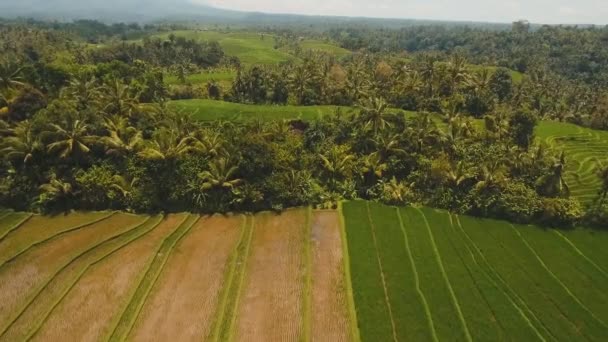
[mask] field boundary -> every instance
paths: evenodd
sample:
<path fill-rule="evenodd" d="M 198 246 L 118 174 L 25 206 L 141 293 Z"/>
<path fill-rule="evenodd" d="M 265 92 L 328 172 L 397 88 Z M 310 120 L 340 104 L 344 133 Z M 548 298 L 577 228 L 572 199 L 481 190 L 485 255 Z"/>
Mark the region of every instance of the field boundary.
<path fill-rule="evenodd" d="M 45 239 L 41 240 L 29 245 L 21 250 L 11 257 L 0 263 L 0 269 L 5 265 L 10 262 L 14 260 L 25 253 L 29 250 L 54 239 L 62 237 L 62 236 L 83 228 L 96 224 L 113 216 L 117 213 L 112 211 L 110 214 L 89 222 L 68 228 Z M 33 214 L 27 219 L 33 217 Z"/>
<path fill-rule="evenodd" d="M 367 215 L 371 228 L 372 235 L 375 252 L 377 259 L 378 264 L 381 277 L 381 281 L 383 286 L 385 301 L 386 302 L 391 322 L 393 337 L 394 341 L 397 342 L 398 340 L 396 330 L 396 326 L 394 320 L 387 287 L 381 259 L 379 254 L 377 240 L 375 230 L 375 225 L 372 219 L 370 205 L 369 207 L 369 202 L 366 202 Z"/>
<path fill-rule="evenodd" d="M 236 286 L 234 297 L 234 301 L 232 307 L 232 313 L 228 324 L 226 333 L 227 335 L 225 341 L 229 342 L 233 341 L 234 336 L 234 331 L 237 320 L 239 306 L 242 292 L 243 288 L 244 279 L 245 279 L 250 256 L 251 244 L 255 227 L 255 216 L 251 215 L 250 218 L 250 226 L 249 237 L 245 246 L 245 250 L 242 255 L 243 259 L 239 276 L 238 284 Z"/>
<path fill-rule="evenodd" d="M 415 262 L 412 255 L 409 243 L 409 239 L 403 221 L 400 210 L 399 208 L 395 208 L 400 225 L 404 238 L 404 243 L 413 272 L 415 285 L 416 290 L 422 302 L 432 338 L 435 342 L 439 341 L 434 324 L 431 311 L 425 296 L 420 286 L 420 281 L 419 276 Z"/>
<path fill-rule="evenodd" d="M 72 283 L 62 292 L 58 299 L 46 312 L 42 321 L 35 327 L 29 331 L 25 340 L 30 340 L 40 329 L 54 310 L 71 290 L 91 267 L 96 264 L 129 245 L 132 242 L 138 239 L 152 230 L 161 222 L 163 216 L 160 216 L 160 220 L 152 225 L 149 229 L 141 232 L 141 234 L 137 234 L 130 239 L 112 249 L 107 253 L 101 256 L 95 260 L 87 264 L 77 275 Z M 132 233 L 150 221 L 146 220 L 145 222 L 133 228 L 102 242 L 81 255 L 64 266 L 61 271 L 63 271 L 79 258 L 83 257 L 87 254 L 92 252 L 96 249 L 102 247 L 102 245 L 113 242 L 130 233 Z M 11 326 L 24 314 L 27 309 L 59 274 L 59 271 L 37 294 L 28 304 L 26 308 L 22 310 L 17 318 L 11 322 Z M 4 335 L 8 330 L 7 328 L 0 337 Z"/>
<path fill-rule="evenodd" d="M 305 342 L 311 341 L 312 331 L 312 252 L 311 248 L 312 238 L 312 207 L 306 207 L 306 214 L 303 252 L 305 257 L 304 262 L 305 267 L 304 278 L 305 285 L 303 290 L 304 292 L 303 314 L 302 325 L 303 325 L 302 332 L 302 340 Z"/>
<path fill-rule="evenodd" d="M 566 292 L 578 305 L 594 319 L 604 327 L 608 329 L 608 326 L 598 317 L 569 289 L 567 285 L 562 282 L 551 270 L 545 263 L 541 257 L 514 226 L 513 224 L 510 224 L 511 228 L 515 231 L 517 235 L 534 256 L 542 267 Z"/>
<path fill-rule="evenodd" d="M 441 256 L 435 241 L 434 236 L 431 229 L 425 214 L 420 208 L 414 207 L 422 216 L 425 225 L 429 234 L 430 239 L 436 259 L 446 285 L 458 314 L 459 319 L 463 327 L 466 338 L 469 342 L 472 342 L 472 338 L 468 329 L 468 327 L 460 306 L 453 289 L 446 271 L 445 270 Z"/>
<path fill-rule="evenodd" d="M 353 291 L 350 264 L 350 258 L 348 246 L 347 233 L 344 215 L 343 212 L 343 203 L 341 200 L 338 204 L 338 213 L 340 226 L 343 260 L 343 275 L 346 286 L 347 308 L 349 316 L 351 339 L 355 342 L 361 342 L 360 334 L 359 330 Z"/>
<path fill-rule="evenodd" d="M 0 242 L 4 240 L 4 238 L 25 223 L 31 218 L 35 215 L 31 214 L 33 213 L 29 213 L 21 220 L 12 226 L 7 229 L 0 237 Z M 2 219 L 6 218 L 8 216 L 14 213 L 9 211 L 0 219 Z"/>
<path fill-rule="evenodd" d="M 239 257 L 239 249 L 243 244 L 247 229 L 247 215 L 242 215 L 241 232 L 239 238 L 230 256 L 228 267 L 224 273 L 222 285 L 222 290 L 219 296 L 220 299 L 216 308 L 214 316 L 214 321 L 208 335 L 203 337 L 207 339 L 217 341 L 220 335 L 223 324 L 226 307 L 235 272 L 236 272 L 237 264 Z"/>
<path fill-rule="evenodd" d="M 595 268 L 602 274 L 606 277 L 608 278 L 608 272 L 607 272 L 593 261 L 593 260 L 586 255 L 569 239 L 560 232 L 556 230 L 552 231 L 559 236 L 578 254 L 582 257 Z"/>
<path fill-rule="evenodd" d="M 187 215 L 172 233 L 167 236 L 156 250 L 147 266 L 145 271 L 126 306 L 121 314 L 117 316 L 111 333 L 103 339 L 106 341 L 122 341 L 126 339 L 131 332 L 145 302 L 149 293 L 161 272 L 171 252 L 173 247 L 190 229 L 201 217 L 197 215 Z M 120 323 L 124 318 L 126 323 L 125 330 L 121 332 Z M 132 315 L 127 318 L 127 314 L 132 307 L 133 311 Z M 155 275 L 153 267 L 158 265 Z M 166 252 L 161 255 L 162 250 Z M 123 336 L 118 335 L 123 332 Z M 137 297 L 141 294 L 141 298 Z"/>

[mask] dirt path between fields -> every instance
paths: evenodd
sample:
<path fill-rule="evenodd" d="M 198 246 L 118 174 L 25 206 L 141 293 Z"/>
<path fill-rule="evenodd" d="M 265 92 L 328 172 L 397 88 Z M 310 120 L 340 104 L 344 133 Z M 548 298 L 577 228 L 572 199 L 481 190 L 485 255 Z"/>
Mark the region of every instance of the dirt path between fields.
<path fill-rule="evenodd" d="M 214 216 L 209 218 L 201 219 L 175 248 L 156 283 L 128 340 L 139 341 L 201 341 L 209 334 L 223 284 L 223 276 L 232 253 L 236 247 L 241 233 L 244 217 L 240 216 L 228 217 Z"/>
<path fill-rule="evenodd" d="M 348 319 L 346 287 L 344 283 L 342 241 L 341 243 L 339 214 L 335 211 L 314 211 L 312 219 L 312 292 L 312 320 L 311 324 L 312 330 L 311 336 L 313 341 L 350 341 L 350 332 Z"/>
<path fill-rule="evenodd" d="M 146 268 L 165 238 L 177 229 L 181 222 L 185 219 L 186 215 L 181 214 L 168 216 L 151 232 L 114 253 L 88 270 L 50 315 L 33 340 L 40 341 L 98 341 L 109 334 L 113 320 L 121 313 L 128 303 L 131 296 L 136 289 L 141 278 L 145 274 Z"/>
<path fill-rule="evenodd" d="M 237 310 L 237 322 L 234 328 L 236 341 L 260 342 L 273 341 L 299 341 L 302 333 L 302 314 L 305 265 L 303 243 L 305 239 L 306 209 L 285 211 L 282 215 L 268 214 L 256 215 L 249 260 L 239 306 Z"/>

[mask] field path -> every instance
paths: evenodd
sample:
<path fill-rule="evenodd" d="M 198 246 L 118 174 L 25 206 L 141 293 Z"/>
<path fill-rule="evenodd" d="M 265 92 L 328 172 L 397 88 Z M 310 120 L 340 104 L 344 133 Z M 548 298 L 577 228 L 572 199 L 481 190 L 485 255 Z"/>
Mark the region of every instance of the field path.
<path fill-rule="evenodd" d="M 13 230 L 0 240 L 0 266 L 15 258 L 34 245 L 39 244 L 52 238 L 78 229 L 88 227 L 93 224 L 112 216 L 113 213 L 104 212 L 86 213 L 77 212 L 69 215 L 47 216 L 34 215 L 17 228 Z"/>
<path fill-rule="evenodd" d="M 312 320 L 311 324 L 312 330 L 311 336 L 313 341 L 351 341 L 347 307 L 347 296 L 344 275 L 344 269 L 342 245 L 340 233 L 340 220 L 338 212 L 334 211 L 313 211 L 311 232 L 312 252 Z"/>
<path fill-rule="evenodd" d="M 139 281 L 145 272 L 146 266 L 154 257 L 163 240 L 175 230 L 184 219 L 186 215 L 171 215 L 158 225 L 152 232 L 121 249 L 91 267 L 67 294 L 59 304 L 51 313 L 33 339 L 39 341 L 98 341 L 108 334 L 112 321 L 122 310 L 127 304 Z"/>
<path fill-rule="evenodd" d="M 250 341 L 254 342 L 277 341 L 299 341 L 302 334 L 302 312 L 305 265 L 303 244 L 305 240 L 305 227 L 307 215 L 307 210 L 288 210 L 280 215 L 270 214 L 261 214 L 256 217 L 251 244 L 251 249 L 246 272 L 246 276 L 239 302 L 239 306 L 236 310 L 237 318 L 234 328 L 236 341 Z"/>
<path fill-rule="evenodd" d="M 0 270 L 0 333 L 4 332 L 7 327 L 24 308 L 43 286 L 49 282 L 59 270 L 83 253 L 108 239 L 144 222 L 145 217 L 126 214 L 117 214 L 101 222 L 94 224 L 88 229 L 75 231 L 31 248 L 17 258 L 3 266 Z"/>
<path fill-rule="evenodd" d="M 174 249 L 147 300 L 128 340 L 135 341 L 199 341 L 209 334 L 222 287 L 223 275 L 241 234 L 243 216 L 228 217 L 214 216 L 199 220 L 190 231 Z"/>

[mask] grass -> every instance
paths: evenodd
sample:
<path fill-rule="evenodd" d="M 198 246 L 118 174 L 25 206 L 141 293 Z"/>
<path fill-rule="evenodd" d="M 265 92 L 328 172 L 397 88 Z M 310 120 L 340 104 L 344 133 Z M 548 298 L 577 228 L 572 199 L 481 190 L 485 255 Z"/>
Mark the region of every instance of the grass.
<path fill-rule="evenodd" d="M 308 121 L 315 120 L 327 115 L 332 115 L 338 110 L 345 112 L 351 111 L 351 107 L 327 106 L 289 106 L 267 105 L 252 105 L 202 99 L 194 100 L 182 100 L 172 101 L 168 104 L 178 111 L 182 111 L 190 114 L 197 120 L 205 121 L 222 120 L 238 121 L 255 120 L 265 120 L 300 119 Z"/>
<path fill-rule="evenodd" d="M 211 121 L 218 120 L 237 121 L 260 120 L 264 121 L 279 120 L 293 120 L 300 119 L 306 121 L 313 121 L 329 115 L 337 115 L 338 112 L 345 116 L 358 110 L 356 107 L 336 106 L 298 106 L 288 105 L 284 106 L 276 105 L 257 105 L 236 103 L 204 99 L 193 99 L 191 100 L 182 100 L 170 101 L 169 104 L 173 109 L 192 115 L 194 119 L 202 121 Z M 405 112 L 407 117 L 414 117 L 416 112 Z M 390 112 L 395 113 L 402 113 L 404 112 L 396 109 L 391 109 Z"/>
<path fill-rule="evenodd" d="M 235 79 L 236 75 L 236 71 L 232 70 L 215 71 L 211 71 L 191 74 L 186 77 L 186 83 L 193 84 L 205 85 L 208 81 L 215 81 L 223 83 L 226 82 L 231 83 Z M 170 85 L 177 85 L 181 84 L 177 76 L 173 75 L 165 75 L 165 82 Z"/>
<path fill-rule="evenodd" d="M 318 51 L 327 53 L 333 55 L 338 58 L 341 58 L 350 55 L 351 51 L 330 43 L 325 42 L 318 40 L 307 39 L 301 41 L 300 45 L 303 50 Z"/>
<path fill-rule="evenodd" d="M 368 207 L 375 230 L 378 244 L 378 250 L 382 263 L 386 281 L 388 297 L 391 304 L 395 326 L 397 340 L 410 340 L 414 341 L 435 340 L 432 316 L 425 305 L 425 299 L 418 290 L 416 284 L 417 274 L 408 252 L 404 233 L 396 210 L 392 208 L 370 203 Z"/>
<path fill-rule="evenodd" d="M 129 334 L 143 306 L 148 295 L 161 272 L 173 248 L 177 243 L 189 230 L 200 217 L 196 215 L 190 215 L 184 219 L 177 229 L 172 234 L 165 238 L 147 269 L 144 275 L 130 301 L 122 314 L 109 338 L 112 341 L 124 341 Z"/>
<path fill-rule="evenodd" d="M 605 271 L 608 259 L 598 252 L 608 237 L 606 232 L 590 232 L 582 229 L 570 231 L 548 231 L 532 226 L 516 226 L 499 221 L 459 216 L 424 208 L 393 208 L 373 203 L 349 202 L 344 204 L 344 212 L 357 317 L 364 340 L 391 340 L 388 308 L 382 299 L 386 291 L 395 322 L 397 340 L 517 340 L 566 341 L 603 340 L 608 333 L 606 322 L 608 318 L 608 277 Z M 379 255 L 386 283 L 381 282 L 375 254 Z M 384 326 L 384 338 L 370 338 L 383 332 L 374 331 L 380 323 Z M 369 308 L 369 302 L 375 299 L 374 311 Z M 366 206 L 370 207 L 370 218 L 366 217 Z M 368 231 L 375 231 L 376 245 L 373 234 Z"/>
<path fill-rule="evenodd" d="M 348 241 L 346 232 L 345 217 L 343 211 L 343 203 L 339 201 L 338 206 L 341 234 L 342 251 L 343 255 L 344 283 L 346 287 L 347 307 L 349 317 L 349 321 L 351 329 L 350 335 L 353 341 L 354 342 L 360 342 L 361 340 L 354 299 L 353 290 L 350 255 L 348 251 Z"/>
<path fill-rule="evenodd" d="M 32 299 L 28 304 L 17 316 L 13 321 L 7 330 L 0 334 L 0 340 L 27 340 L 41 327 L 45 317 L 49 316 L 54 307 L 56 307 L 69 291 L 92 265 L 104 259 L 113 253 L 144 235 L 153 229 L 160 223 L 162 216 L 157 216 L 157 218 L 149 220 L 137 226 L 109 239 L 90 249 L 61 269 Z"/>
<path fill-rule="evenodd" d="M 381 272 L 377 260 L 377 252 L 373 244 L 372 230 L 367 213 L 367 206 L 365 202 L 350 202 L 344 204 L 343 209 L 345 224 L 347 247 L 349 254 L 353 293 L 359 332 L 362 341 L 390 341 L 394 339 L 388 305 L 386 301 Z"/>
<path fill-rule="evenodd" d="M 295 59 L 295 57 L 282 51 L 274 49 L 274 39 L 271 35 L 245 32 L 229 32 L 207 31 L 182 30 L 180 31 L 173 31 L 156 36 L 166 40 L 170 34 L 180 37 L 202 41 L 217 41 L 227 55 L 238 57 L 243 64 L 276 64 L 289 61 Z"/>

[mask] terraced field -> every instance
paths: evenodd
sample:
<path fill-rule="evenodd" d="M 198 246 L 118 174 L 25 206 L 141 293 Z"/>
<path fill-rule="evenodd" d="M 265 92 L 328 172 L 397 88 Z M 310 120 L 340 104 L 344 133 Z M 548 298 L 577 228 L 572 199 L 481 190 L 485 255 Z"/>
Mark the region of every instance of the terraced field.
<path fill-rule="evenodd" d="M 0 267 L 0 341 L 168 341 L 227 341 L 281 341 L 318 340 L 347 341 L 354 337 L 350 304 L 342 248 L 340 217 L 337 211 L 313 211 L 309 209 L 292 209 L 280 215 L 270 214 L 202 217 L 190 214 L 175 214 L 151 217 L 117 213 L 78 213 L 54 218 L 0 211 L 0 227 L 4 233 L 0 240 L 0 254 L 5 260 Z"/>
<path fill-rule="evenodd" d="M 608 163 L 608 132 L 589 129 L 571 124 L 552 122 L 542 122 L 537 129 L 537 134 L 540 139 L 556 149 L 565 151 L 567 166 L 566 173 L 564 177 L 568 184 L 571 190 L 571 196 L 578 198 L 584 204 L 590 204 L 597 196 L 599 188 L 601 184 L 597 174 L 598 160 L 605 164 Z"/>
<path fill-rule="evenodd" d="M 580 229 L 572 231 L 542 230 L 538 227 L 513 225 L 505 222 L 460 216 L 425 208 L 396 208 L 358 201 L 343 204 L 343 211 L 353 293 L 359 330 L 362 341 L 437 341 L 441 340 L 524 341 L 605 341 L 608 336 L 608 256 L 604 247 L 608 239 L 608 233 Z"/>

